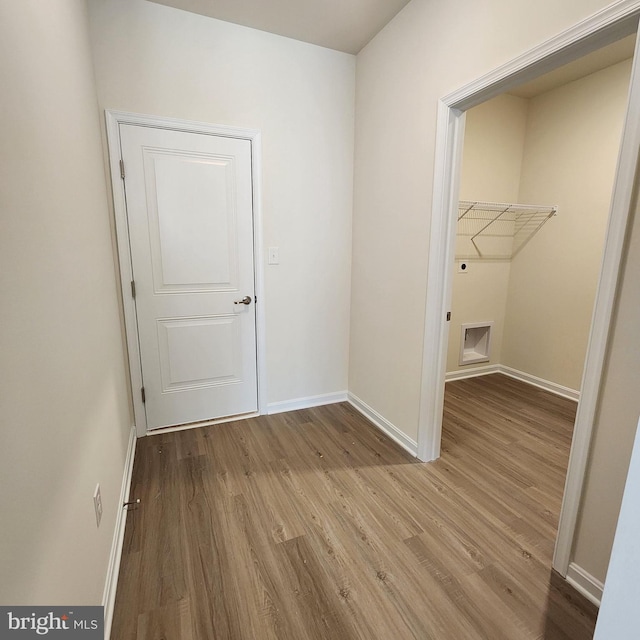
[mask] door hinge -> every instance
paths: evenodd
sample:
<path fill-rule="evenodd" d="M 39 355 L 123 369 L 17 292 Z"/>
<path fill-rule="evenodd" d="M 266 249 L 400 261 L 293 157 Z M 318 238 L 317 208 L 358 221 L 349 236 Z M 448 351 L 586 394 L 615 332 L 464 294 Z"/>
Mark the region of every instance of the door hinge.
<path fill-rule="evenodd" d="M 125 179 L 125 172 L 124 163 L 122 159 L 120 159 L 119 163 L 120 167 L 120 171 L 121 179 Z"/>
<path fill-rule="evenodd" d="M 142 402 L 145 403 L 146 403 L 146 398 L 145 389 L 143 386 L 141 389 L 141 394 Z"/>
<path fill-rule="evenodd" d="M 131 283 L 131 294 L 134 300 L 136 297 L 136 290 L 135 281 L 132 280 Z"/>
<path fill-rule="evenodd" d="M 451 313 L 449 310 L 446 314 L 446 321 L 450 321 L 451 319 Z"/>

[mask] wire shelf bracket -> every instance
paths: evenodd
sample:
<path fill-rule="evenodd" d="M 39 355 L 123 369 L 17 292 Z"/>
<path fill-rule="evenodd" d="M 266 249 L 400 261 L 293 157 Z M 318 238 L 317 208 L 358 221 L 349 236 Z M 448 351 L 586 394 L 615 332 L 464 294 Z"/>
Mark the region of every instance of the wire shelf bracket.
<path fill-rule="evenodd" d="M 483 202 L 477 201 L 460 201 L 458 209 L 456 251 L 456 259 L 512 260 L 540 230 L 544 224 L 557 214 L 557 206 Z"/>

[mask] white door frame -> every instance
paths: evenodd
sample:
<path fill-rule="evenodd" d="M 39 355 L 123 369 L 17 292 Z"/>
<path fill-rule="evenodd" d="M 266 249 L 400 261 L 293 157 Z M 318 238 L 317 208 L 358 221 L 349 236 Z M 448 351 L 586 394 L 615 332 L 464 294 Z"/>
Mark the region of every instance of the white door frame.
<path fill-rule="evenodd" d="M 261 135 L 259 130 L 234 127 L 116 111 L 106 110 L 105 115 L 118 250 L 125 327 L 135 422 L 138 438 L 147 434 L 146 415 L 140 392 L 142 386 L 142 374 L 135 305 L 131 292 L 131 284 L 133 277 L 129 238 L 125 192 L 120 167 L 121 154 L 119 125 L 127 124 L 248 140 L 251 146 L 252 193 L 253 201 L 254 269 L 257 302 L 255 306 L 256 320 L 258 410 L 258 414 L 267 414 L 266 375 L 265 290 L 264 283 L 262 245 L 261 182 Z"/>
<path fill-rule="evenodd" d="M 450 310 L 455 245 L 457 205 L 465 111 L 514 87 L 636 31 L 640 9 L 640 0 L 621 0 L 502 66 L 443 98 L 439 101 L 429 257 L 418 444 L 418 457 L 425 461 L 436 459 L 440 454 L 448 332 L 446 313 Z M 637 45 L 630 85 L 629 100 L 612 199 L 607 233 L 582 383 L 553 563 L 554 568 L 565 577 L 568 568 L 589 451 L 617 286 L 633 195 L 640 142 L 640 66 Z"/>

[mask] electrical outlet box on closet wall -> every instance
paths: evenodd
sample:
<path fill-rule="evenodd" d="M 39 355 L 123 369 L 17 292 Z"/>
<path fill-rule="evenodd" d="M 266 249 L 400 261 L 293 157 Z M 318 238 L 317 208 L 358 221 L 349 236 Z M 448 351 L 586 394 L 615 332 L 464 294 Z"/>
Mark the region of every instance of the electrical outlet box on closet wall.
<path fill-rule="evenodd" d="M 475 364 L 489 361 L 491 352 L 491 333 L 494 322 L 473 323 L 466 323 L 461 325 L 461 339 L 460 348 L 459 365 Z"/>

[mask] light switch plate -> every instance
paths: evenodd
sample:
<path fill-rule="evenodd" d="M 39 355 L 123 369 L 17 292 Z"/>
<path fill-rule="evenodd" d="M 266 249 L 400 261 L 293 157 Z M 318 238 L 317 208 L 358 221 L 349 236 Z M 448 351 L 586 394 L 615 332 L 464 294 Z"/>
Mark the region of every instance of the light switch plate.
<path fill-rule="evenodd" d="M 268 265 L 275 265 L 279 264 L 279 247 L 268 247 Z"/>

